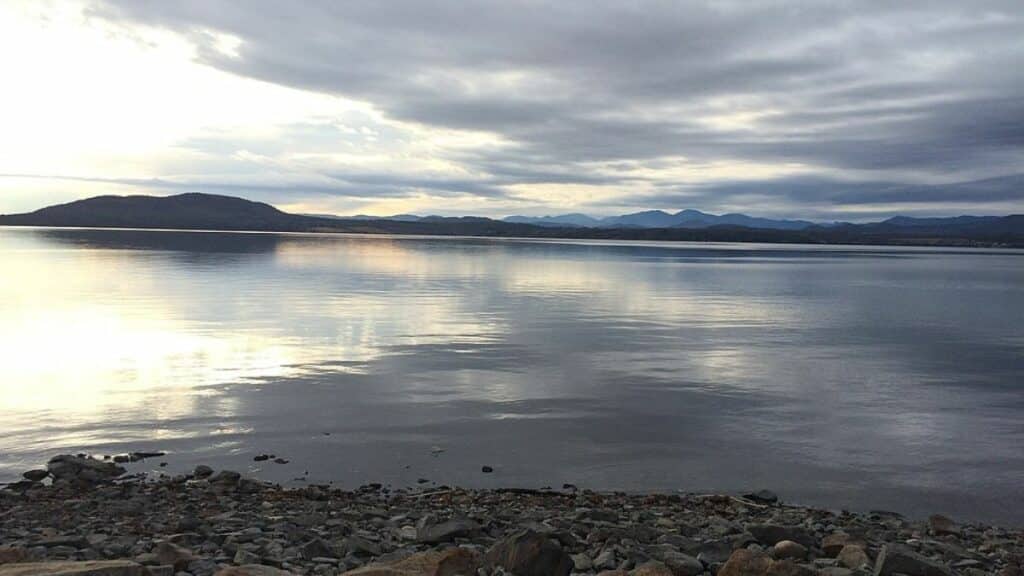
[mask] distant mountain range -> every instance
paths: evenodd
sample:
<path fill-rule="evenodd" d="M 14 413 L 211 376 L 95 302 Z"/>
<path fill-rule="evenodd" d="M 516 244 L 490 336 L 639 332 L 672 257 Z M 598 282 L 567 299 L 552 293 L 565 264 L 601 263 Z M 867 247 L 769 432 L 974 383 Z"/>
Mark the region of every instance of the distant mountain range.
<path fill-rule="evenodd" d="M 575 213 L 556 216 L 533 217 L 525 216 L 508 216 L 503 221 L 557 227 L 635 228 L 706 228 L 722 225 L 752 228 L 784 230 L 799 230 L 817 225 L 813 222 L 802 220 L 781 220 L 753 217 L 736 213 L 714 215 L 691 209 L 686 209 L 673 214 L 659 210 L 654 210 L 601 218 L 596 218 L 583 214 Z"/>
<path fill-rule="evenodd" d="M 600 239 L 767 242 L 992 246 L 1024 247 L 1024 215 L 998 216 L 962 216 L 947 218 L 914 218 L 899 216 L 878 222 L 862 224 L 840 223 L 821 224 L 803 220 L 777 220 L 737 214 L 713 215 L 690 209 L 672 213 L 656 210 L 597 219 L 583 214 L 537 217 L 514 216 L 499 220 L 480 217 L 450 217 L 403 214 L 390 217 L 309 215 L 289 214 L 270 205 L 232 197 L 195 193 L 166 197 L 140 196 L 101 196 L 45 208 L 30 213 L 0 216 L 0 225 L 23 226 L 178 229 L 411 234 Z"/>

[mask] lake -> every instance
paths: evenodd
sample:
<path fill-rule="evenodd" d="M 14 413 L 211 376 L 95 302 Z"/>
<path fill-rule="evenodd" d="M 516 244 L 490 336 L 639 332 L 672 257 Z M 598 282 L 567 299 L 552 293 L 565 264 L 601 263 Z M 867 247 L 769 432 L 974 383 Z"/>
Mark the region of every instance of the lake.
<path fill-rule="evenodd" d="M 567 241 L 0 228 L 0 481 L 10 481 L 59 452 L 114 454 L 137 450 L 167 450 L 168 456 L 129 465 L 132 471 L 179 473 L 203 463 L 285 483 L 328 482 L 350 488 L 370 481 L 415 486 L 419 480 L 476 487 L 507 486 L 698 492 L 772 489 L 788 502 L 858 510 L 889 509 L 916 516 L 939 512 L 958 518 L 1024 524 L 1024 317 L 1024 252 L 1004 250 Z M 287 459 L 288 464 L 252 461 L 262 452 Z"/>

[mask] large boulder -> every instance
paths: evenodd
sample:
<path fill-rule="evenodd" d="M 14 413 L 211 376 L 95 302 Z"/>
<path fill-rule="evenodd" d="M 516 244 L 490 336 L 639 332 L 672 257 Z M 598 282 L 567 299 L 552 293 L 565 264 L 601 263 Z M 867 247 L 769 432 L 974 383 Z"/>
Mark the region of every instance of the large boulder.
<path fill-rule="evenodd" d="M 781 559 L 790 558 L 800 560 L 804 559 L 807 555 L 807 548 L 802 544 L 789 540 L 783 540 L 776 543 L 772 549 L 772 554 L 774 558 Z"/>
<path fill-rule="evenodd" d="M 64 561 L 17 563 L 0 565 L 0 576 L 149 576 L 146 568 L 137 563 L 125 560 L 110 560 L 108 561 Z"/>
<path fill-rule="evenodd" d="M 941 563 L 926 557 L 912 550 L 906 546 L 898 544 L 888 544 L 883 546 L 876 560 L 874 571 L 875 576 L 889 576 L 893 574 L 903 574 L 907 576 L 952 576 L 952 571 L 946 566 Z"/>
<path fill-rule="evenodd" d="M 814 576 L 815 572 L 811 569 L 790 559 L 773 560 L 767 553 L 752 551 L 748 549 L 737 549 L 718 572 L 718 576 Z"/>
<path fill-rule="evenodd" d="M 154 552 L 159 563 L 163 565 L 170 565 L 174 566 L 175 571 L 185 571 L 189 563 L 196 559 L 194 555 L 187 549 L 171 542 L 161 542 L 155 547 Z"/>
<path fill-rule="evenodd" d="M 225 485 L 229 486 L 238 484 L 241 479 L 241 474 L 238 472 L 230 470 L 222 470 L 216 474 L 208 477 L 208 481 L 212 484 Z"/>
<path fill-rule="evenodd" d="M 474 576 L 479 566 L 480 560 L 477 552 L 464 548 L 454 547 L 449 549 L 429 551 L 415 554 L 398 561 L 368 565 L 351 571 L 345 572 L 342 576 Z"/>
<path fill-rule="evenodd" d="M 52 458 L 47 465 L 47 471 L 56 480 L 77 480 L 92 484 L 109 481 L 126 473 L 124 468 L 113 463 L 96 459 L 88 456 L 76 455 L 59 455 Z"/>
<path fill-rule="evenodd" d="M 837 532 L 825 536 L 822 541 L 821 547 L 826 556 L 830 558 L 835 558 L 845 545 L 851 541 L 851 537 L 849 534 L 842 532 Z"/>
<path fill-rule="evenodd" d="M 866 565 L 870 565 L 870 559 L 862 547 L 854 544 L 847 544 L 836 557 L 838 564 L 841 566 L 852 569 L 856 569 Z"/>
<path fill-rule="evenodd" d="M 483 563 L 490 568 L 500 567 L 518 576 L 566 576 L 573 570 L 573 561 L 567 552 L 555 541 L 528 528 L 498 542 L 487 551 Z"/>
<path fill-rule="evenodd" d="M 928 523 L 929 531 L 936 536 L 949 535 L 960 535 L 960 530 L 951 519 L 942 515 L 936 514 L 928 517 Z"/>
<path fill-rule="evenodd" d="M 199 464 L 201 465 L 196 466 L 193 472 L 194 477 L 197 478 L 202 479 L 210 477 L 215 472 L 210 466 Z"/>
<path fill-rule="evenodd" d="M 676 551 L 668 551 L 661 555 L 660 559 L 671 571 L 674 576 L 696 576 L 700 574 L 704 571 L 704 566 L 702 562 L 695 557 Z"/>
<path fill-rule="evenodd" d="M 734 551 L 726 562 L 718 572 L 718 576 L 762 576 L 768 573 L 768 569 L 772 566 L 772 560 L 767 554 L 755 552 L 747 549 L 740 549 Z"/>

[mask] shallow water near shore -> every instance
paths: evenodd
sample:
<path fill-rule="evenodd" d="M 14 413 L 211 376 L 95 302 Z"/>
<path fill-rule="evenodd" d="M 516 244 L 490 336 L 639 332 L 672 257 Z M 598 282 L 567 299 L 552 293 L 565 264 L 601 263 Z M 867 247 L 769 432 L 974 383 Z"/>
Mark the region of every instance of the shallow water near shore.
<path fill-rule="evenodd" d="M 777 245 L 567 242 L 483 239 L 88 230 L 0 229 L 0 481 L 8 481 L 59 452 L 168 451 L 168 456 L 130 465 L 133 471 L 181 472 L 201 462 L 283 482 L 330 482 L 349 487 L 372 481 L 414 486 L 419 479 L 466 486 L 578 486 L 635 491 L 722 491 L 770 488 L 789 501 L 832 508 L 887 508 L 918 516 L 938 511 L 959 518 L 1023 525 L 1024 521 L 1024 336 L 1024 253 L 1019 251 Z M 253 462 L 257 454 L 273 454 L 289 463 Z"/>

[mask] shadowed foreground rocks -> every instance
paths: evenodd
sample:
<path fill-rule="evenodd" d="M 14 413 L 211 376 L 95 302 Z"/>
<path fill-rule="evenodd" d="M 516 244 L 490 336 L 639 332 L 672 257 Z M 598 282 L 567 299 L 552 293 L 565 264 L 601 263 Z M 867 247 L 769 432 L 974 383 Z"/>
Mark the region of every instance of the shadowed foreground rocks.
<path fill-rule="evenodd" d="M 855 514 L 789 506 L 763 492 L 744 497 L 721 495 L 631 494 L 582 491 L 472 490 L 442 487 L 425 492 L 368 485 L 351 491 L 319 486 L 288 489 L 203 466 L 185 477 L 127 477 L 119 465 L 82 456 L 60 456 L 0 492 L 0 576 L 66 575 L 71 576 L 442 576 L 565 576 L 571 574 L 611 576 L 980 576 L 1024 576 L 1024 541 L 1019 531 L 957 522 L 939 515 L 917 523 L 890 512 Z"/>

